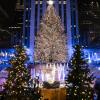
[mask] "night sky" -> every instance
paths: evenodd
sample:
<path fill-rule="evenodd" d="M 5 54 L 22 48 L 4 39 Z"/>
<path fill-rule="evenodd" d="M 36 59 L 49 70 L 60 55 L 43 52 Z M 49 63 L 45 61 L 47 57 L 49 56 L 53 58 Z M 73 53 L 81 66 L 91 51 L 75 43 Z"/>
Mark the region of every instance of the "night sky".
<path fill-rule="evenodd" d="M 1 27 L 4 28 L 10 24 L 12 22 L 14 14 L 15 8 L 16 0 L 0 0 L 0 29 Z"/>

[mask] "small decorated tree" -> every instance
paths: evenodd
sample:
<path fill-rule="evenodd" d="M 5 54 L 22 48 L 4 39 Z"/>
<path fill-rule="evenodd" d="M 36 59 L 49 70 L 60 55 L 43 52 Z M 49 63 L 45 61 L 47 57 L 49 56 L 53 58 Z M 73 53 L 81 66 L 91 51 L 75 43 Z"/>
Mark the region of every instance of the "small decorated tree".
<path fill-rule="evenodd" d="M 26 86 L 28 86 L 28 82 L 30 78 L 30 75 L 27 68 L 25 67 L 25 63 L 27 59 L 27 56 L 25 52 L 24 48 L 23 48 L 20 46 L 16 46 L 16 50 L 15 57 L 11 59 L 10 64 L 11 62 L 12 68 L 11 66 L 8 70 L 8 78 L 4 87 L 7 93 L 7 94 L 12 95 L 18 95 L 24 93 L 24 86 L 28 87 Z"/>
<path fill-rule="evenodd" d="M 25 65 L 25 64 L 28 59 L 28 57 L 27 57 L 25 49 L 21 46 L 16 46 L 15 48 L 16 50 L 15 57 L 12 58 L 10 62 L 12 66 L 8 69 L 8 77 L 6 82 L 4 86 L 5 89 L 3 90 L 6 92 L 5 99 L 6 100 L 6 99 L 9 100 L 10 97 L 10 100 L 18 99 L 22 100 L 27 97 L 29 98 L 32 97 L 30 98 L 34 97 L 35 98 L 40 96 L 39 94 L 38 96 L 37 89 L 36 91 L 35 86 L 33 90 L 29 85 L 31 76 L 30 78 L 30 74 L 28 70 Z M 33 100 L 37 100 L 39 99 L 35 99 Z"/>
<path fill-rule="evenodd" d="M 68 65 L 69 67 L 69 73 L 66 79 L 67 92 L 67 96 L 68 100 L 92 100 L 93 98 L 93 88 L 91 86 L 92 83 L 94 78 L 93 75 L 91 75 L 89 67 L 86 60 L 85 61 L 84 56 L 80 46 L 78 45 L 76 45 L 74 49 L 76 50 L 74 51 L 73 56 Z"/>

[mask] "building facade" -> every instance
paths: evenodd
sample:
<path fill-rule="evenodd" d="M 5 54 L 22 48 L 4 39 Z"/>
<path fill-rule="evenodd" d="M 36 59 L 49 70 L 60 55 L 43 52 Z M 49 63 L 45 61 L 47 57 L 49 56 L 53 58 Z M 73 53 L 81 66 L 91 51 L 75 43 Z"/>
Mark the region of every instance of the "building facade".
<path fill-rule="evenodd" d="M 99 53 L 97 48 L 99 48 L 99 44 L 100 38 L 99 40 L 100 34 L 99 35 L 100 29 L 100 23 L 99 25 L 100 17 L 100 2 L 99 2 L 96 0 L 80 0 L 53 0 L 54 2 L 54 6 L 61 19 L 63 24 L 64 24 L 65 32 L 67 35 L 68 39 L 68 45 L 69 51 L 68 49 L 69 58 L 71 57 L 72 53 L 72 47 L 77 44 L 79 44 L 85 47 L 85 50 L 86 58 L 90 61 L 88 62 L 95 65 L 91 65 L 96 67 L 100 60 Z M 48 5 L 47 2 L 47 0 L 25 0 L 24 3 L 24 12 L 23 29 L 23 45 L 27 47 L 30 55 L 31 61 L 32 62 L 34 62 L 34 50 L 35 36 L 36 36 L 39 29 L 39 27 L 41 19 L 45 12 Z M 97 67 L 98 69 L 100 68 L 98 67 Z M 94 60 L 95 58 L 95 62 Z"/>
<path fill-rule="evenodd" d="M 100 1 L 98 0 L 87 0 L 89 1 L 85 0 L 78 0 L 78 9 L 79 25 L 79 33 L 80 35 L 79 40 L 79 44 L 85 47 L 85 48 L 87 52 L 88 58 L 90 63 L 94 65 L 99 67 L 100 59 L 100 51 L 99 53 L 100 45 Z"/>
<path fill-rule="evenodd" d="M 62 22 L 64 25 L 65 33 L 67 34 L 67 38 L 69 50 L 68 49 L 69 57 L 71 57 L 72 51 L 72 46 L 76 45 L 74 44 L 79 44 L 85 47 L 86 49 L 87 58 L 88 58 L 90 62 L 94 62 L 93 60 L 96 56 L 96 62 L 98 62 L 100 57 L 99 56 L 100 53 L 96 51 L 99 51 L 99 44 L 100 38 L 99 40 L 100 34 L 99 35 L 100 29 L 100 9 L 100 2 L 97 0 L 75 0 L 53 0 L 54 2 L 54 4 L 53 4 L 56 9 L 56 10 L 60 17 Z M 11 26 L 9 28 L 10 31 L 14 33 L 12 41 L 12 43 L 17 44 L 22 44 L 27 47 L 27 51 L 30 57 L 30 60 L 33 64 L 34 60 L 34 49 L 35 37 L 40 27 L 41 18 L 42 18 L 45 12 L 48 5 L 47 0 L 17 0 L 16 5 L 15 23 Z"/>
<path fill-rule="evenodd" d="M 4 23 L 3 28 L 4 29 L 0 29 L 0 72 L 3 68 L 4 69 L 10 66 L 9 61 L 14 55 L 14 45 L 19 45 L 19 44 L 21 45 L 22 44 L 22 40 L 23 26 L 23 15 L 24 7 L 23 0 L 17 0 L 16 2 L 16 6 L 12 7 L 10 7 L 10 9 L 6 11 L 8 11 L 12 8 L 13 8 L 12 12 L 14 13 L 10 15 L 11 21 L 10 18 L 8 22 L 4 17 L 3 15 L 2 19 L 5 19 L 2 21 L 6 20 L 4 21 L 9 24 L 5 25 L 5 23 L 0 21 L 2 23 Z M 12 6 L 10 4 L 8 5 Z M 1 16 L 2 14 L 2 13 L 0 14 Z"/>
<path fill-rule="evenodd" d="M 91 48 L 100 48 L 100 43 L 99 45 L 100 38 L 99 40 L 100 36 L 100 1 L 98 0 L 78 0 L 78 9 L 79 13 L 78 11 L 79 21 L 79 29 L 80 37 L 79 41 L 80 39 L 80 44 L 86 47 Z"/>
<path fill-rule="evenodd" d="M 21 45 L 22 44 L 22 40 L 23 28 L 23 18 L 24 6 L 24 2 L 23 1 L 25 0 L 17 0 L 16 3 L 14 14 L 12 23 L 9 25 L 9 30 L 12 34 L 12 41 L 13 45 Z"/>

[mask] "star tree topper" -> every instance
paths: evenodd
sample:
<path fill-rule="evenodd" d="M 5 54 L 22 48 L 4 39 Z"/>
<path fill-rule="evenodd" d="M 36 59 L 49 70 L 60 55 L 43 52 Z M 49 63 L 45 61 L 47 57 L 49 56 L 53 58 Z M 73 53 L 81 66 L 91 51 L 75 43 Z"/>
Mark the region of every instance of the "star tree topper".
<path fill-rule="evenodd" d="M 49 0 L 47 3 L 50 5 L 53 5 L 54 1 L 53 0 Z"/>

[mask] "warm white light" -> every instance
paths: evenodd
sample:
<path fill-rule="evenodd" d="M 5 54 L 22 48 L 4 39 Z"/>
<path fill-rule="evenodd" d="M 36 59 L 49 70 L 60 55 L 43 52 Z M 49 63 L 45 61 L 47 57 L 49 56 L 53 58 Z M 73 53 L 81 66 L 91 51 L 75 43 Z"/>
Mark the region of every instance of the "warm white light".
<path fill-rule="evenodd" d="M 98 67 L 98 70 L 100 70 L 100 67 Z"/>
<path fill-rule="evenodd" d="M 51 0 L 49 0 L 48 3 L 49 5 L 53 5 L 54 2 Z"/>

